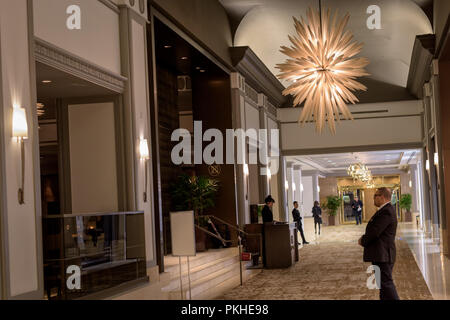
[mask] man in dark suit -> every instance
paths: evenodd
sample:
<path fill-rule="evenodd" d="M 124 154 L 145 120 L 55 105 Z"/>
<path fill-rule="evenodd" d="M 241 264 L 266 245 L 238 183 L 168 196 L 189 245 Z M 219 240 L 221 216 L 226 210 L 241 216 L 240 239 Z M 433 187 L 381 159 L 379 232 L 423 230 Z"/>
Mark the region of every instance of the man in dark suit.
<path fill-rule="evenodd" d="M 297 228 L 300 233 L 302 238 L 303 244 L 309 244 L 309 242 L 307 242 L 305 238 L 303 229 L 302 224 L 302 218 L 300 213 L 298 209 L 298 202 L 296 201 L 294 201 L 293 206 L 294 204 L 294 208 L 292 212 L 294 222 L 298 223 L 297 224 Z"/>
<path fill-rule="evenodd" d="M 356 225 L 362 224 L 362 210 L 363 204 L 361 200 L 356 196 L 353 201 L 352 206 L 353 211 L 356 221 Z"/>
<path fill-rule="evenodd" d="M 387 188 L 378 188 L 374 196 L 374 205 L 379 208 L 367 225 L 365 234 L 359 240 L 359 244 L 364 247 L 364 262 L 370 262 L 380 268 L 381 277 L 380 300 L 400 300 L 392 277 L 392 271 L 394 266 L 396 255 L 395 239 L 397 227 L 397 219 L 394 207 L 390 204 L 392 192 Z"/>

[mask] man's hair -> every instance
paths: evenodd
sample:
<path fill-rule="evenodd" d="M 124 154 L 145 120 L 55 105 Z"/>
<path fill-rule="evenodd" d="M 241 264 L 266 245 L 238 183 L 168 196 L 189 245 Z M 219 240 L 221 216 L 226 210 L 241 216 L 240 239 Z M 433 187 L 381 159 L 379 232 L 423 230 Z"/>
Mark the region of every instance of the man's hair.
<path fill-rule="evenodd" d="M 299 203 L 296 201 L 293 202 L 294 205 Z"/>
<path fill-rule="evenodd" d="M 392 196 L 392 192 L 389 188 L 383 187 L 377 189 L 381 196 L 382 196 L 386 199 L 390 200 Z"/>

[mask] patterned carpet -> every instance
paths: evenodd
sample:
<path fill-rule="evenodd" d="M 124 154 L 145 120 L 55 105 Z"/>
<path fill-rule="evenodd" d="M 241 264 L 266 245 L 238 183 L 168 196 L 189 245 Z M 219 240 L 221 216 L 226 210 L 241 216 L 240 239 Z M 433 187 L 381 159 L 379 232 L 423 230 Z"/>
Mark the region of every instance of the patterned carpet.
<path fill-rule="evenodd" d="M 321 236 L 315 236 L 308 223 L 305 227 L 306 238 L 311 243 L 300 249 L 300 261 L 294 266 L 288 269 L 266 270 L 245 283 L 243 287 L 237 287 L 221 298 L 228 300 L 379 300 L 379 290 L 369 290 L 366 285 L 369 275 L 365 272 L 370 264 L 362 261 L 363 248 L 357 244 L 357 240 L 364 232 L 366 226 L 348 226 L 324 227 Z M 432 300 L 431 294 L 413 257 L 407 244 L 403 241 L 397 241 L 397 261 L 394 269 L 393 276 L 400 298 L 404 300 Z"/>

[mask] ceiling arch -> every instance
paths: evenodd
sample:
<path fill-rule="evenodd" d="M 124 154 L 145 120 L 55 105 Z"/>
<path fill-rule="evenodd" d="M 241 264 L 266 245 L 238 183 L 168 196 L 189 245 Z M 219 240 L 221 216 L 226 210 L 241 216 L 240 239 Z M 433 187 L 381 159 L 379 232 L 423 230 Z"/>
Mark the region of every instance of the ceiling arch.
<path fill-rule="evenodd" d="M 356 41 L 366 43 L 361 55 L 371 59 L 371 63 L 367 68 L 372 82 L 400 88 L 406 87 L 409 68 L 415 37 L 420 34 L 428 34 L 433 32 L 430 21 L 418 4 L 410 0 L 358 0 L 322 0 L 322 7 L 333 9 L 339 9 L 341 16 L 347 12 L 350 14 L 350 20 L 347 28 L 353 32 Z M 225 7 L 234 7 L 237 13 L 241 9 L 240 13 L 243 17 L 236 30 L 234 41 L 234 46 L 249 46 L 276 76 L 279 70 L 275 68 L 277 63 L 285 62 L 286 57 L 278 51 L 282 45 L 290 45 L 287 35 L 295 35 L 292 17 L 305 16 L 308 6 L 318 7 L 318 0 L 301 1 L 295 0 L 221 0 Z M 367 12 L 367 8 L 375 3 L 381 8 L 382 30 L 368 30 L 367 25 L 367 19 L 371 16 Z"/>

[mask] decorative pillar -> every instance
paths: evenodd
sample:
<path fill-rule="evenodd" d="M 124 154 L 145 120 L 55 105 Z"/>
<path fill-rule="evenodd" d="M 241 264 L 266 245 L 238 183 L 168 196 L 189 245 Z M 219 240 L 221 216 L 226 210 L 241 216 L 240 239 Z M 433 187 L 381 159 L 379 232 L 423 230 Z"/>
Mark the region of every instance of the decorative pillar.
<path fill-rule="evenodd" d="M 38 120 L 36 110 L 36 77 L 34 47 L 33 1 L 29 0 L 0 1 L 0 229 L 0 262 L 1 266 L 0 297 L 6 300 L 40 300 L 44 298 L 43 273 L 42 232 L 40 169 L 38 126 Z M 27 131 L 27 138 L 22 145 L 13 137 L 13 112 L 15 108 L 23 108 L 26 118 L 24 125 Z M 24 200 L 22 204 L 19 200 L 18 193 L 19 188 L 23 190 Z M 21 146 L 25 157 L 21 157 Z"/>
<path fill-rule="evenodd" d="M 250 223 L 250 218 L 247 186 L 248 180 L 244 172 L 244 167 L 243 163 L 244 159 L 238 159 L 238 152 L 235 152 L 234 158 L 235 164 L 236 196 L 237 222 L 240 226 L 244 226 L 245 224 Z M 242 115 L 245 107 L 245 79 L 240 73 L 232 73 L 231 76 L 232 102 L 232 113 L 233 129 L 245 129 L 245 120 Z M 235 148 L 236 151 L 239 146 L 239 143 Z M 245 145 L 244 150 L 245 152 Z"/>

